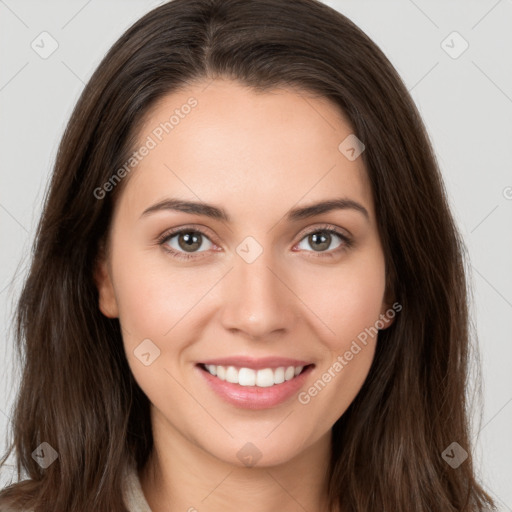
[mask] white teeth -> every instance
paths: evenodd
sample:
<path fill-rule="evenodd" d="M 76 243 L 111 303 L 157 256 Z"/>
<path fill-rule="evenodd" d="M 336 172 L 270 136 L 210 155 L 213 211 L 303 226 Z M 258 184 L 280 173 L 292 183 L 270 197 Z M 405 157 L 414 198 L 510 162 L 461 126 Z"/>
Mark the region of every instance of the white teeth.
<path fill-rule="evenodd" d="M 232 383 L 238 383 L 238 370 L 232 366 L 229 366 L 226 371 L 225 378 L 226 381 Z"/>
<path fill-rule="evenodd" d="M 304 367 L 300 366 L 296 367 L 292 366 L 284 367 L 279 367 L 275 369 L 269 368 L 256 370 L 244 367 L 239 369 L 232 366 L 225 367 L 218 365 L 205 365 L 208 372 L 214 376 L 231 383 L 235 383 L 244 386 L 248 386 L 269 387 L 290 380 L 301 373 Z"/>
<path fill-rule="evenodd" d="M 285 380 L 287 381 L 293 378 L 295 374 L 295 370 L 294 367 L 287 367 L 285 371 Z"/>
<path fill-rule="evenodd" d="M 225 381 L 226 371 L 225 367 L 221 366 L 217 366 L 216 369 L 216 376 L 220 379 Z M 214 366 L 213 364 L 212 366 Z"/>
<path fill-rule="evenodd" d="M 274 385 L 274 373 L 272 369 L 268 368 L 258 370 L 256 377 L 256 385 L 260 387 L 269 387 Z"/>
<path fill-rule="evenodd" d="M 277 384 L 283 383 L 285 380 L 285 371 L 284 367 L 278 367 L 274 372 L 274 383 Z"/>
<path fill-rule="evenodd" d="M 241 368 L 238 373 L 238 383 L 243 386 L 252 386 L 256 385 L 256 374 L 255 370 L 247 368 Z"/>

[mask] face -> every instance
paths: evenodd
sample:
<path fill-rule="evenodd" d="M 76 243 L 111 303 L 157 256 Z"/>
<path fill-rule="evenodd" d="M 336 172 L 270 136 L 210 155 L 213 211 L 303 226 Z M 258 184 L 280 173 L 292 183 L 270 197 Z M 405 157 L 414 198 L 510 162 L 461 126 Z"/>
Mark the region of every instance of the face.
<path fill-rule="evenodd" d="M 381 317 L 391 307 L 385 301 L 385 268 L 370 187 L 362 158 L 348 158 L 338 147 L 352 132 L 351 126 L 329 100 L 282 88 L 260 94 L 233 81 L 217 80 L 210 84 L 199 83 L 164 98 L 147 116 L 136 147 L 150 147 L 129 176 L 117 201 L 109 235 L 107 256 L 96 271 L 102 313 L 120 319 L 126 355 L 134 377 L 152 404 L 152 420 L 215 458 L 237 465 L 245 464 L 243 450 L 260 454 L 259 466 L 287 462 L 328 435 L 332 426 L 352 402 L 368 374 L 376 344 L 375 325 L 384 329 L 391 321 Z M 318 203 L 340 200 L 334 208 L 309 208 Z M 175 112 L 172 128 L 165 124 Z"/>

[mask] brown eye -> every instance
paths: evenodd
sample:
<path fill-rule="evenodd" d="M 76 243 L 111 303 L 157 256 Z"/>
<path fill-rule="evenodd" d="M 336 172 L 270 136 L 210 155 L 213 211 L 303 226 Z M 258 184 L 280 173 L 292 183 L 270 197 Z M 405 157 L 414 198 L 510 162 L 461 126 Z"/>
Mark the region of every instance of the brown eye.
<path fill-rule="evenodd" d="M 350 245 L 350 241 L 348 237 L 337 231 L 332 229 L 318 229 L 309 233 L 303 238 L 299 244 L 299 249 L 304 249 L 308 252 L 316 252 L 321 253 L 326 252 L 328 253 L 335 252 L 339 249 L 348 248 Z M 304 245 L 305 243 L 314 250 L 308 250 Z M 336 238 L 340 241 L 335 246 Z"/>
<path fill-rule="evenodd" d="M 332 239 L 332 235 L 330 233 L 321 232 L 308 235 L 308 241 L 311 247 L 313 247 L 315 251 L 323 251 L 328 249 L 331 243 Z"/>
<path fill-rule="evenodd" d="M 178 244 L 180 248 L 187 252 L 193 252 L 197 250 L 202 244 L 202 235 L 196 232 L 182 232 L 177 235 Z"/>
<path fill-rule="evenodd" d="M 204 247 L 204 243 L 206 240 L 210 244 L 212 243 L 205 234 L 199 231 L 187 229 L 189 230 L 183 230 L 169 234 L 162 242 L 162 245 L 168 246 L 168 250 L 174 253 L 189 253 L 204 252 L 212 247 L 210 246 Z M 198 249 L 203 248 L 203 251 Z"/>

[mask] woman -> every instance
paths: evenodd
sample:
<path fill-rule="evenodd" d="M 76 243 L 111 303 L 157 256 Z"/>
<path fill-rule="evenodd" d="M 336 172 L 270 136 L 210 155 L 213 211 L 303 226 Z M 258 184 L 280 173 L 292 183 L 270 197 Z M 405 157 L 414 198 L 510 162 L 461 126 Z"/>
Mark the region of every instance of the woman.
<path fill-rule="evenodd" d="M 64 134 L 36 239 L 32 266 L 19 303 L 17 340 L 27 357 L 14 415 L 12 448 L 30 478 L 1 491 L 0 506 L 14 509 L 88 511 L 162 510 L 479 511 L 494 503 L 477 482 L 472 463 L 465 389 L 468 359 L 468 321 L 462 244 L 448 207 L 440 174 L 423 123 L 402 81 L 381 51 L 345 17 L 315 0 L 175 0 L 146 14 L 115 43 L 85 88 Z"/>

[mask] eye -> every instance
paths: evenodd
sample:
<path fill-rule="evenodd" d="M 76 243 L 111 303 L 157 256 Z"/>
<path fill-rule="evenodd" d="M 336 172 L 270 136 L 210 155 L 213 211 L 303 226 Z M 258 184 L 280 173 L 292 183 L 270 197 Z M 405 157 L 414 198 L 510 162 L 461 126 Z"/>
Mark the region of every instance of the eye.
<path fill-rule="evenodd" d="M 213 248 L 214 244 L 206 234 L 201 229 L 190 227 L 185 227 L 173 231 L 164 233 L 158 240 L 158 244 L 160 245 L 175 258 L 185 260 L 202 257 L 199 253 L 205 253 Z M 352 246 L 352 240 L 335 226 L 325 225 L 309 230 L 297 245 L 299 249 L 308 252 L 318 253 L 318 257 L 331 257 L 341 251 L 346 250 Z M 338 245 L 333 248 L 332 244 L 336 237 L 339 241 Z M 307 249 L 302 245 L 306 243 L 314 249 L 311 251 Z"/>
<path fill-rule="evenodd" d="M 351 240 L 337 229 L 330 226 L 325 226 L 323 227 L 313 229 L 315 230 L 310 230 L 298 245 L 299 249 L 305 249 L 305 247 L 300 244 L 307 244 L 314 249 L 312 251 L 305 251 L 310 252 L 327 253 L 326 256 L 331 256 L 341 250 L 348 249 L 351 245 Z M 337 246 L 333 248 L 332 245 L 336 238 L 341 241 Z"/>
<path fill-rule="evenodd" d="M 169 252 L 178 258 L 187 259 L 197 257 L 193 255 L 198 252 L 205 252 L 214 246 L 206 234 L 196 229 L 184 228 L 170 233 L 166 233 L 159 239 L 158 243 L 163 246 L 165 250 Z M 207 240 L 205 251 L 199 251 L 198 249 L 202 247 L 204 248 L 205 242 Z"/>

